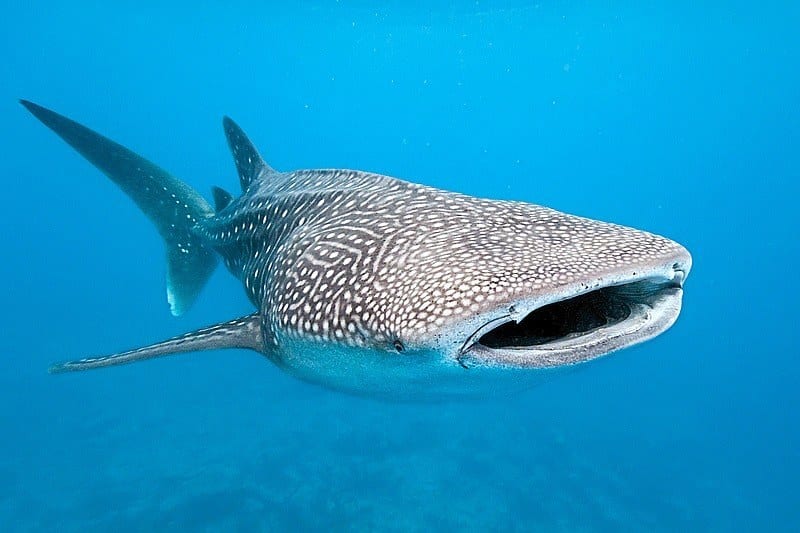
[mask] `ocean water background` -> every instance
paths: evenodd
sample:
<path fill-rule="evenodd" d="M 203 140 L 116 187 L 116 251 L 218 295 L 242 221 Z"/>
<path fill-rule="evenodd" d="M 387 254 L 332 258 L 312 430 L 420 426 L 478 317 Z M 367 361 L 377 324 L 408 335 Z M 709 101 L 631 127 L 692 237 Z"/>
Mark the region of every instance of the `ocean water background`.
<path fill-rule="evenodd" d="M 325 1 L 290 7 L 257 2 L 133 3 L 52 2 L 5 5 L 0 23 L 0 135 L 5 198 L 2 214 L 0 395 L 0 531 L 311 530 L 795 530 L 800 527 L 797 304 L 800 83 L 799 8 L 792 2 L 663 3 L 494 2 L 386 4 Z M 276 169 L 339 167 L 366 169 L 479 196 L 523 200 L 667 235 L 689 247 L 695 261 L 678 324 L 662 336 L 522 393 L 471 401 L 401 404 L 348 396 L 295 381 L 255 354 L 235 351 L 194 354 L 90 373 L 50 376 L 45 369 L 55 360 L 129 348 L 251 311 L 238 283 L 220 268 L 190 314 L 171 319 L 165 297 L 163 248 L 155 231 L 123 193 L 17 105 L 17 98 L 31 99 L 95 128 L 169 169 L 206 194 L 215 183 L 236 191 L 237 180 L 219 123 L 225 113 L 237 119 Z"/>

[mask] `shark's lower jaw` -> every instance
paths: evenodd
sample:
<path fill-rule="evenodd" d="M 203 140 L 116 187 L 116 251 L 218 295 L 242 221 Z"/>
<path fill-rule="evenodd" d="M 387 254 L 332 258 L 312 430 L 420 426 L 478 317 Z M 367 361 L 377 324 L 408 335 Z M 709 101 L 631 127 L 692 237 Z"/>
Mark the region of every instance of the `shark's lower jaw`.
<path fill-rule="evenodd" d="M 666 330 L 675 322 L 681 310 L 683 271 L 676 271 L 673 278 L 657 277 L 640 279 L 601 287 L 542 305 L 515 321 L 510 314 L 489 322 L 475 332 L 461 350 L 458 361 L 464 366 L 500 366 L 522 368 L 549 368 L 585 362 L 654 337 Z"/>

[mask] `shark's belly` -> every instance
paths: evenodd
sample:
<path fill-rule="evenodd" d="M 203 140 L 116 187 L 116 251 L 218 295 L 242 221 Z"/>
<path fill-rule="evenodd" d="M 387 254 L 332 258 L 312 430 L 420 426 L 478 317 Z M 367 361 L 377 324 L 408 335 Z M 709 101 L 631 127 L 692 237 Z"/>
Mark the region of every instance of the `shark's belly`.
<path fill-rule="evenodd" d="M 280 350 L 270 358 L 283 369 L 303 381 L 358 395 L 405 401 L 422 401 L 447 398 L 493 396 L 521 391 L 549 379 L 556 373 L 564 373 L 564 369 L 523 370 L 492 368 L 466 368 L 436 352 L 407 352 L 396 354 L 390 352 L 311 341 L 294 339 L 282 341 Z"/>

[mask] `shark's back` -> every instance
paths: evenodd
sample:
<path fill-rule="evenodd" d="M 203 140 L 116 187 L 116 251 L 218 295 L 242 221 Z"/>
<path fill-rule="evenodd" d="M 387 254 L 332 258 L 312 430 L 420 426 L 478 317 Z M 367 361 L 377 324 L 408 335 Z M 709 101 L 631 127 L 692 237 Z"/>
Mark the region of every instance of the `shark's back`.
<path fill-rule="evenodd" d="M 447 324 L 463 320 L 487 302 L 511 305 L 522 293 L 529 295 L 567 285 L 593 271 L 601 278 L 606 272 L 658 250 L 666 258 L 672 253 L 672 241 L 644 232 L 569 215 L 534 204 L 476 198 L 372 173 L 344 170 L 307 170 L 271 175 L 249 185 L 245 194 L 205 226 L 205 233 L 233 273 L 242 279 L 249 296 L 264 314 L 266 338 L 278 346 L 282 338 L 307 339 L 381 348 L 404 347 L 404 339 L 421 338 Z"/>
<path fill-rule="evenodd" d="M 289 173 L 272 173 L 251 183 L 240 197 L 232 202 L 214 216 L 206 219 L 195 228 L 196 233 L 221 255 L 228 269 L 244 282 L 250 299 L 261 307 L 268 288 L 274 285 L 273 275 L 280 264 L 286 262 L 288 250 L 299 240 L 315 236 L 324 239 L 325 228 L 347 225 L 355 215 L 375 216 L 378 203 L 390 191 L 395 195 L 402 194 L 405 190 L 419 186 L 386 176 L 358 171 L 336 170 L 305 170 Z"/>

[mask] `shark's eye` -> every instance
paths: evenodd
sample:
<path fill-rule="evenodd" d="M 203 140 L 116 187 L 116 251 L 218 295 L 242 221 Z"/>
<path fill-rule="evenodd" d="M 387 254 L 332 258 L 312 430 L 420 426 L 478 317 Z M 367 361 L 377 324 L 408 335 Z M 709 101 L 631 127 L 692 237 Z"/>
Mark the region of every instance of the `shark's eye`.
<path fill-rule="evenodd" d="M 403 344 L 399 339 L 395 339 L 393 345 L 397 352 L 403 352 L 405 348 Z"/>

